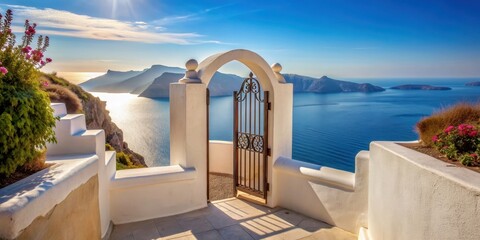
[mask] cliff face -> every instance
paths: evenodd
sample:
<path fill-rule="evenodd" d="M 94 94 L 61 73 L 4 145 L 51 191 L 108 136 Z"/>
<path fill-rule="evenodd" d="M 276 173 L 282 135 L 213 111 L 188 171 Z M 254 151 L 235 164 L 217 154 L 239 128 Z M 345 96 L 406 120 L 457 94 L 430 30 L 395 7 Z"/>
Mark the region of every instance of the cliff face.
<path fill-rule="evenodd" d="M 85 91 L 80 87 L 54 75 L 45 74 L 42 76 L 43 80 L 50 82 L 49 85 L 56 85 L 57 87 L 64 88 L 64 91 L 70 91 L 80 99 L 82 103 L 83 109 L 86 119 L 87 129 L 104 129 L 106 138 L 106 142 L 114 148 L 116 152 L 122 152 L 128 155 L 131 161 L 137 166 L 146 166 L 144 159 L 141 155 L 129 149 L 128 145 L 123 138 L 123 132 L 111 119 L 109 112 L 106 108 L 106 103 L 98 98 Z M 67 106 L 67 113 L 77 113 L 82 111 L 82 109 L 73 108 L 70 106 L 74 101 L 67 99 L 62 100 Z"/>
<path fill-rule="evenodd" d="M 106 137 L 106 142 L 112 146 L 117 152 L 123 152 L 129 155 L 132 162 L 137 165 L 141 165 L 146 166 L 143 156 L 129 149 L 128 144 L 124 142 L 123 135 L 123 131 L 112 121 L 108 110 L 106 110 L 106 103 L 102 101 L 97 97 L 92 96 L 91 94 L 87 93 L 89 97 L 86 101 L 82 101 L 84 113 L 86 117 L 87 129 L 104 129 Z"/>

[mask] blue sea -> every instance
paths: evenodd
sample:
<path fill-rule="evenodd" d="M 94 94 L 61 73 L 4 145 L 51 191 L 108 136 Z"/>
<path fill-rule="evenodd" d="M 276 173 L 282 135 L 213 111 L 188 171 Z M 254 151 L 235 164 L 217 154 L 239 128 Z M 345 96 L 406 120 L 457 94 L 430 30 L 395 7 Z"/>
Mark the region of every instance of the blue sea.
<path fill-rule="evenodd" d="M 392 90 L 388 89 L 384 92 L 372 93 L 346 93 L 330 94 L 294 93 L 293 126 L 293 158 L 298 160 L 354 172 L 354 157 L 360 150 L 368 150 L 370 141 L 388 140 L 393 141 L 407 141 L 419 139 L 414 129 L 415 124 L 422 118 L 440 109 L 459 102 L 469 102 L 476 103 L 480 102 L 480 87 L 465 87 L 465 82 L 479 81 L 480 79 L 347 79 L 351 81 L 360 83 L 367 82 L 386 88 L 403 84 L 426 84 L 451 87 L 451 91 Z M 113 120 L 124 132 L 124 137 L 130 148 L 144 156 L 148 166 L 160 166 L 169 165 L 169 99 L 155 99 L 143 98 L 128 94 L 92 93 L 107 102 L 107 107 Z M 210 139 L 232 141 L 233 104 L 231 96 L 211 98 L 210 119 Z"/>

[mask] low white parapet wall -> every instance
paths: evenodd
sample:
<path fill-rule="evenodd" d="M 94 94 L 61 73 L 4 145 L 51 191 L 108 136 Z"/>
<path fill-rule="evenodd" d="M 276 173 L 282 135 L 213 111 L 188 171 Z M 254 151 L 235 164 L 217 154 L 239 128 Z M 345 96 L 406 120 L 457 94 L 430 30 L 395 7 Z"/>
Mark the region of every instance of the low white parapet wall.
<path fill-rule="evenodd" d="M 0 239 L 29 239 L 35 237 L 35 239 L 51 239 L 57 234 L 65 237 L 94 238 L 100 238 L 100 212 L 98 190 L 98 156 L 93 154 L 76 155 L 57 157 L 49 157 L 45 163 L 54 165 L 47 168 L 4 188 L 0 189 Z M 57 225 L 60 223 L 69 224 L 68 228 Z M 75 209 L 70 208 L 75 205 Z"/>
<path fill-rule="evenodd" d="M 209 140 L 209 172 L 219 173 L 233 175 L 233 143 L 229 141 Z"/>
<path fill-rule="evenodd" d="M 205 174 L 200 174 L 193 168 L 184 168 L 178 165 L 172 165 L 173 166 L 156 167 L 133 169 L 117 171 L 114 178 L 111 183 L 110 196 L 111 216 L 114 224 L 120 224 L 179 214 L 206 207 L 207 205 L 205 184 L 206 180 L 200 178 Z"/>
<path fill-rule="evenodd" d="M 371 142 L 370 148 L 369 209 L 369 235 L 372 240 L 392 239 L 480 239 L 480 174 L 470 170 L 449 164 L 429 156 L 399 145 L 393 142 Z"/>
<path fill-rule="evenodd" d="M 351 232 L 357 234 L 360 228 L 367 226 L 368 167 L 369 163 L 369 155 L 368 151 L 361 151 L 356 157 L 356 172 L 352 173 L 335 169 L 281 157 L 275 162 L 274 171 L 277 181 L 273 187 L 277 192 L 279 206 L 290 209 L 311 217 L 325 222 Z"/>

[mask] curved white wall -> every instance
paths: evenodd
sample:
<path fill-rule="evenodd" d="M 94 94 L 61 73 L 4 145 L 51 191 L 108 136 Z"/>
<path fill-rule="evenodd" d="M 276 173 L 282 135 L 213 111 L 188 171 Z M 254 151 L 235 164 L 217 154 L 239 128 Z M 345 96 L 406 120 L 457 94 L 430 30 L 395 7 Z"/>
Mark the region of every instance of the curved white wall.
<path fill-rule="evenodd" d="M 209 172 L 226 174 L 233 175 L 233 143 L 228 141 L 210 140 L 209 143 Z"/>
<path fill-rule="evenodd" d="M 464 168 L 460 168 L 399 145 L 393 142 L 371 142 L 370 147 L 371 160 L 370 165 L 369 194 L 369 217 L 368 221 L 370 240 L 393 239 L 480 239 L 480 174 Z"/>
<path fill-rule="evenodd" d="M 367 223 L 368 187 L 368 176 L 369 154 L 367 151 L 361 151 L 356 157 L 356 172 L 352 173 L 281 157 L 275 162 L 274 171 L 277 180 L 275 183 L 278 196 L 278 205 L 298 212 L 311 217 L 325 222 L 351 232 L 357 234 L 361 227 L 366 227 Z"/>

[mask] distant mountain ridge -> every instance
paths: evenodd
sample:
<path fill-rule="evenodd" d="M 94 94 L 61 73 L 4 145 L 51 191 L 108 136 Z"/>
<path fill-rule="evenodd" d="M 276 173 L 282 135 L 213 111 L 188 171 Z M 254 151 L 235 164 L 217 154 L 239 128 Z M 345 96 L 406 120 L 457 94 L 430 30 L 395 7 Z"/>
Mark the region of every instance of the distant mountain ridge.
<path fill-rule="evenodd" d="M 94 91 L 116 93 L 133 93 L 137 94 L 140 93 L 150 85 L 157 77 L 161 75 L 165 72 L 179 73 L 183 73 L 186 71 L 184 69 L 176 67 L 172 67 L 161 65 L 152 65 L 151 67 L 142 71 L 118 72 L 114 71 L 110 71 L 103 75 L 94 79 L 89 80 L 83 84 L 80 85 L 89 91 Z M 109 83 L 105 84 L 105 81 Z"/>
<path fill-rule="evenodd" d="M 108 70 L 105 74 L 88 80 L 87 81 L 80 84 L 79 85 L 83 88 L 88 91 L 98 91 L 103 87 L 107 85 L 114 84 L 118 83 L 127 79 L 138 75 L 142 73 L 144 71 L 132 71 L 134 70 L 124 72 L 120 71 L 118 71 Z"/>
<path fill-rule="evenodd" d="M 152 67 L 141 71 L 134 71 L 122 72 L 109 70 L 106 74 L 89 80 L 80 85 L 88 91 L 94 91 L 116 93 L 128 93 L 137 94 L 142 97 L 157 98 L 165 98 L 169 96 L 169 84 L 177 81 L 184 76 L 185 69 L 160 65 L 153 65 Z M 326 76 L 320 78 L 316 78 L 294 74 L 283 74 L 287 83 L 292 83 L 295 92 L 330 93 L 359 92 L 365 93 L 386 91 L 384 88 L 367 83 L 357 83 L 332 79 Z M 211 96 L 222 96 L 231 95 L 233 91 L 238 90 L 244 78 L 238 76 L 233 74 L 227 74 L 218 72 L 214 74 L 208 86 Z"/>
<path fill-rule="evenodd" d="M 354 92 L 362 92 L 366 93 L 371 92 L 378 92 L 385 91 L 384 88 L 367 83 L 362 83 L 362 84 L 351 82 L 332 79 L 326 76 L 320 78 L 316 78 L 294 74 L 283 74 L 284 77 L 287 83 L 292 83 L 293 85 L 294 92 L 302 92 L 325 93 L 331 93 Z"/>
<path fill-rule="evenodd" d="M 222 96 L 231 95 L 234 91 L 239 89 L 243 81 L 243 78 L 232 74 L 228 74 L 216 72 L 212 78 L 210 82 L 208 87 L 210 91 L 210 96 Z M 169 84 L 176 82 L 184 76 L 184 74 L 174 73 L 170 73 L 166 72 L 159 77 L 155 79 L 153 83 L 140 93 L 139 97 L 158 98 L 165 98 L 169 97 Z"/>

